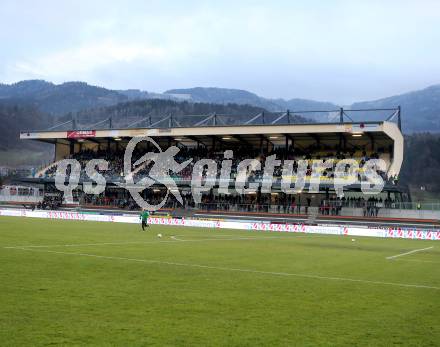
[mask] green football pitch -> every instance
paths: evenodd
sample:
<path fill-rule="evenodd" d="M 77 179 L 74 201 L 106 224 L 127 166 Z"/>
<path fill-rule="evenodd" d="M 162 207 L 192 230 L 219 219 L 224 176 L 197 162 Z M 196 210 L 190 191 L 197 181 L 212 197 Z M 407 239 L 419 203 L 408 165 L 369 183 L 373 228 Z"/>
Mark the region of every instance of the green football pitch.
<path fill-rule="evenodd" d="M 103 345 L 136 346 L 146 345 L 171 346 L 234 346 L 317 345 L 376 346 L 405 345 L 440 346 L 440 242 L 358 237 L 353 241 L 351 237 L 154 226 L 141 233 L 139 225 L 7 217 L 0 217 L 0 345 Z"/>

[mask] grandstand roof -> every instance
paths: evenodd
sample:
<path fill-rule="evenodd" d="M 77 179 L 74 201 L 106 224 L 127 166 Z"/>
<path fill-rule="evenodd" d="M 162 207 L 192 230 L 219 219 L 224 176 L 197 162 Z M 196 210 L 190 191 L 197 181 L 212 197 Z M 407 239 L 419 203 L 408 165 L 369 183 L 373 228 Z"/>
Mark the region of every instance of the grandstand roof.
<path fill-rule="evenodd" d="M 295 143 L 320 141 L 324 142 L 340 140 L 341 135 L 353 143 L 357 143 L 373 139 L 384 144 L 392 139 L 386 133 L 384 129 L 395 124 L 387 122 L 375 122 L 349 123 L 325 123 L 269 125 L 233 125 L 188 127 L 154 128 L 108 129 L 94 130 L 96 129 L 81 130 L 53 131 L 55 130 L 22 132 L 19 138 L 37 140 L 52 143 L 61 143 L 90 141 L 92 142 L 117 141 L 132 137 L 147 136 L 169 140 L 184 143 L 199 142 L 203 144 L 209 144 L 212 138 L 232 142 L 250 142 L 257 145 L 261 139 L 270 141 L 275 144 L 283 144 L 286 137 L 295 139 Z"/>
<path fill-rule="evenodd" d="M 71 133 L 85 131 L 85 133 L 106 130 L 109 138 L 113 132 L 127 131 L 128 136 L 132 136 L 131 133 L 137 133 L 145 129 L 153 130 L 157 129 L 159 133 L 166 133 L 168 129 L 180 129 L 197 128 L 202 129 L 211 128 L 238 127 L 244 129 L 251 126 L 274 126 L 309 125 L 320 126 L 332 124 L 342 125 L 375 124 L 385 122 L 396 122 L 399 129 L 401 121 L 401 111 L 400 106 L 396 108 L 374 109 L 365 109 L 361 110 L 355 109 L 322 110 L 314 111 L 310 110 L 304 111 L 264 112 L 255 115 L 249 114 L 245 115 L 231 114 L 210 114 L 186 115 L 158 114 L 136 115 L 134 123 L 129 116 L 119 117 L 109 117 L 92 124 L 80 124 L 74 116 L 69 120 L 42 131 L 22 131 L 21 138 L 27 138 L 46 139 L 59 137 L 64 139 L 63 132 Z M 99 132 L 100 136 L 95 137 L 105 137 L 106 132 Z M 40 134 L 41 136 L 33 136 L 27 134 Z"/>
<path fill-rule="evenodd" d="M 236 117 L 224 115 L 204 115 L 201 121 L 199 116 L 180 116 L 174 119 L 170 116 L 163 117 L 159 120 L 146 127 L 99 128 L 97 123 L 89 127 L 72 127 L 65 130 L 56 130 L 57 126 L 47 130 L 39 131 L 25 131 L 20 134 L 21 139 L 42 141 L 59 145 L 70 145 L 74 143 L 94 145 L 99 144 L 107 144 L 111 142 L 124 143 L 133 137 L 146 136 L 152 137 L 162 146 L 180 143 L 184 145 L 204 145 L 210 147 L 215 143 L 229 146 L 241 144 L 256 147 L 268 144 L 276 146 L 281 146 L 294 143 L 295 147 L 306 148 L 315 145 L 333 146 L 343 143 L 346 148 L 359 148 L 373 144 L 375 148 L 391 148 L 394 163 L 392 171 L 398 173 L 403 159 L 403 137 L 400 131 L 400 108 L 395 109 L 371 110 L 353 110 L 349 112 L 360 112 L 364 114 L 371 111 L 394 111 L 385 120 L 357 122 L 342 109 L 339 114 L 339 122 L 318 123 L 314 122 L 298 124 L 292 124 L 289 119 L 291 113 L 287 112 L 267 115 L 259 114 L 237 124 L 229 124 L 231 119 L 236 119 Z M 227 125 L 225 121 L 222 117 L 229 117 Z M 391 121 L 398 116 L 397 124 Z M 110 118 L 109 126 L 113 125 Z M 347 117 L 352 121 L 346 122 Z"/>

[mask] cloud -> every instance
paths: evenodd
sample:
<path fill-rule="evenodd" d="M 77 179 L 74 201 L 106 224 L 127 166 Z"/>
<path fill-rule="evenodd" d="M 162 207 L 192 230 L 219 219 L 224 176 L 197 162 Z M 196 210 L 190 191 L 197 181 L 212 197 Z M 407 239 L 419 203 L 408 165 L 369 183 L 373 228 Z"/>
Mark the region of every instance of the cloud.
<path fill-rule="evenodd" d="M 306 2 L 275 1 L 209 2 L 190 0 L 183 2 L 133 1 L 128 7 L 123 1 L 61 2 L 42 0 L 37 7 L 21 2 L 3 0 L 1 4 L 0 38 L 2 42 L 2 54 L 0 58 L 0 81 L 9 82 L 29 78 L 42 78 L 57 82 L 80 79 L 85 81 L 115 88 L 138 88 L 159 91 L 175 87 L 214 86 L 249 89 L 267 97 L 302 97 L 344 102 L 383 96 L 440 82 L 440 48 L 436 43 L 440 41 L 440 2 L 427 0 L 416 1 L 374 0 L 366 2 L 342 0 L 327 1 L 313 0 Z"/>
<path fill-rule="evenodd" d="M 120 43 L 109 40 L 103 42 L 99 42 L 56 52 L 33 60 L 27 60 L 19 61 L 14 64 L 13 68 L 18 74 L 33 76 L 51 76 L 54 80 L 73 78 L 71 76 L 86 75 L 98 68 L 102 68 L 108 65 L 121 62 L 129 64 L 135 61 L 142 61 L 146 63 L 152 63 L 156 64 L 166 58 L 166 52 L 160 47 L 149 46 L 136 43 Z"/>

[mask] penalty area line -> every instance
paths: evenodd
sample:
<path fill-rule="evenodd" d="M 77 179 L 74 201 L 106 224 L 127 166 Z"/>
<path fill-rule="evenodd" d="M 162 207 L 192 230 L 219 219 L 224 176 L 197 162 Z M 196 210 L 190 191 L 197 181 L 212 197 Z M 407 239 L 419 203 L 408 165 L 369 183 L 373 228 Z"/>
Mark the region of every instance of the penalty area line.
<path fill-rule="evenodd" d="M 400 257 L 412 254 L 419 252 L 426 251 L 424 250 L 429 250 L 434 248 L 434 246 L 429 247 L 420 249 L 418 249 L 414 250 L 403 253 L 402 253 L 395 255 L 387 257 L 386 258 L 386 259 L 391 260 Z"/>
<path fill-rule="evenodd" d="M 196 268 L 232 272 L 236 272 L 256 274 L 275 276 L 304 278 L 309 279 L 347 282 L 376 285 L 422 289 L 440 290 L 440 287 L 424 285 L 377 281 L 339 277 L 325 276 L 310 274 L 265 271 L 259 270 L 239 268 L 233 268 L 218 266 L 214 266 L 198 264 L 184 263 L 145 259 L 122 257 L 100 255 L 85 253 L 77 253 L 49 250 L 37 249 L 24 248 L 15 248 L 18 250 L 66 255 L 85 257 L 133 262 L 174 266 L 181 267 Z"/>

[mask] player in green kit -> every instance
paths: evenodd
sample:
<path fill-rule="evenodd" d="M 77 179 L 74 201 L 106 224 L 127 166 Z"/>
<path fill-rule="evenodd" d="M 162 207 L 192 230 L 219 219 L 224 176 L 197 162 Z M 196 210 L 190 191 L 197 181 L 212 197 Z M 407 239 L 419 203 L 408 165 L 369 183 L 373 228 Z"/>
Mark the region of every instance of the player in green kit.
<path fill-rule="evenodd" d="M 145 227 L 149 227 L 148 223 L 148 219 L 150 214 L 148 210 L 147 209 L 143 209 L 140 215 L 140 217 L 142 224 L 142 231 L 145 231 Z"/>

